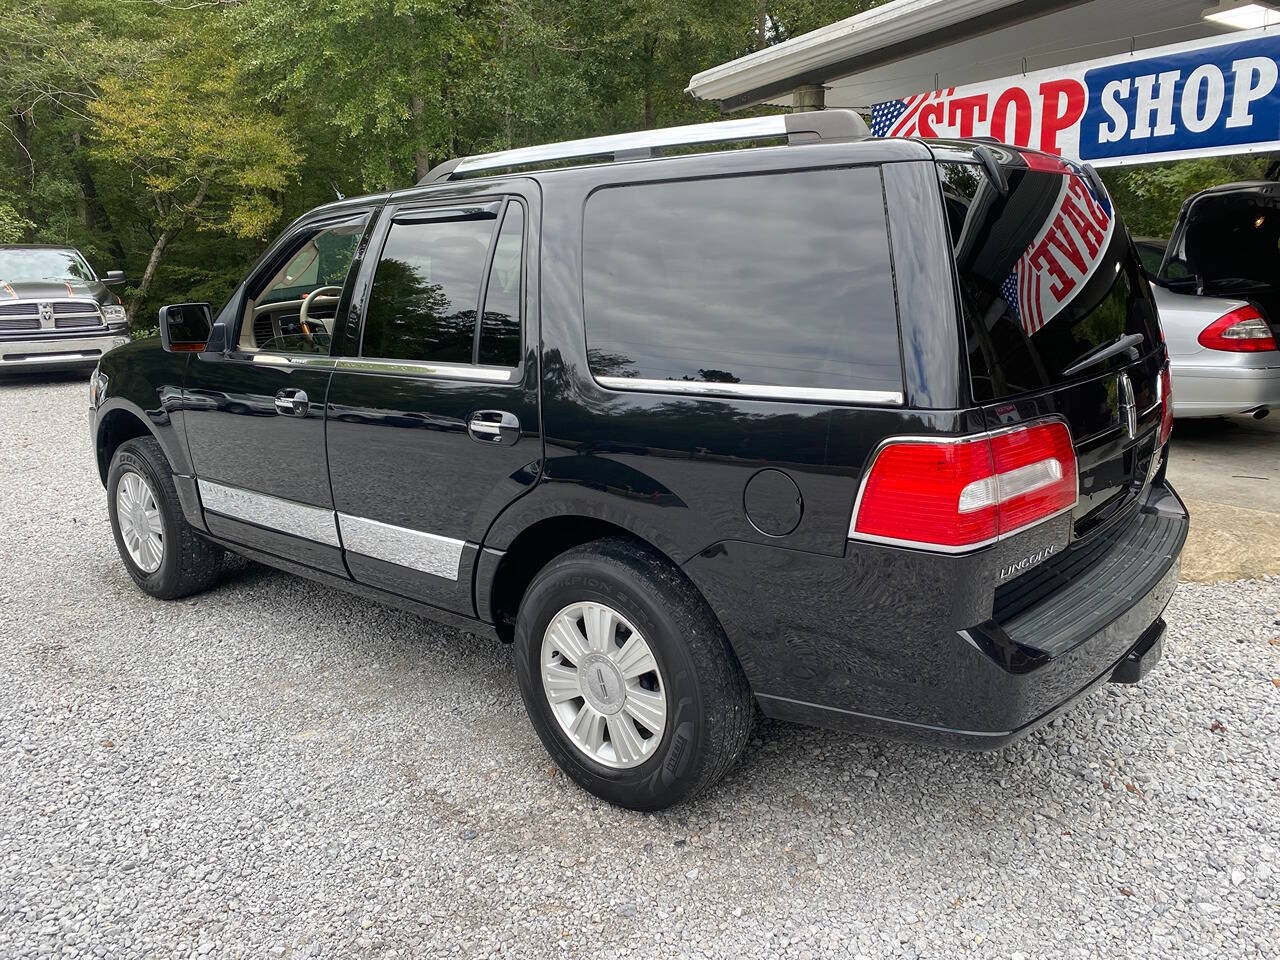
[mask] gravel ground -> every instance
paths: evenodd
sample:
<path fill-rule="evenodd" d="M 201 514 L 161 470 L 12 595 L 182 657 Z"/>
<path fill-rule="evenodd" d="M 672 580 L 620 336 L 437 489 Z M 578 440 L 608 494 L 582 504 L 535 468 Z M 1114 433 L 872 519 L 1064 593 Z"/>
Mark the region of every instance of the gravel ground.
<path fill-rule="evenodd" d="M 1018 745 L 990 755 L 955 754 L 765 722 L 743 762 L 715 794 L 661 815 L 638 815 L 599 804 L 556 773 L 523 716 L 508 649 L 246 563 L 213 592 L 181 603 L 154 602 L 132 587 L 114 551 L 102 491 L 87 454 L 84 381 L 0 383 L 0 956 L 199 957 L 597 956 L 818 957 L 1277 956 L 1280 926 L 1280 579 L 1181 587 L 1170 608 L 1166 661 L 1138 688 L 1109 688 Z"/>

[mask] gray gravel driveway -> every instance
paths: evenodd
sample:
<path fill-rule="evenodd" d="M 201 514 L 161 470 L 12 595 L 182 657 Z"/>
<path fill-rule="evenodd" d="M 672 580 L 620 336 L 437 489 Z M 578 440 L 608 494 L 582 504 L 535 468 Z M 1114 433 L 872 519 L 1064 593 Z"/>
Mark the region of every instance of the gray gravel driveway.
<path fill-rule="evenodd" d="M 215 591 L 181 603 L 154 602 L 132 587 L 117 557 L 86 436 L 84 380 L 0 382 L 0 957 L 921 957 L 1277 957 L 1280 946 L 1280 579 L 1181 587 L 1170 607 L 1166 661 L 1138 688 L 1107 688 L 1027 740 L 994 754 L 960 754 L 763 723 L 739 769 L 712 795 L 658 816 L 610 809 L 558 776 L 524 718 L 507 648 L 250 564 L 238 565 Z"/>

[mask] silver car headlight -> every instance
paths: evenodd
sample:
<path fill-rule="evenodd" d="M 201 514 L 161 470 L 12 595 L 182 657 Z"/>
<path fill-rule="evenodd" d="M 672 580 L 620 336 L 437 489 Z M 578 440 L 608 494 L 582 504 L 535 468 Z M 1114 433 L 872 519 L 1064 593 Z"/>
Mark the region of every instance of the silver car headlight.
<path fill-rule="evenodd" d="M 95 367 L 89 381 L 90 396 L 92 408 L 97 409 L 105 395 L 108 384 L 108 377 L 97 367 Z"/>
<path fill-rule="evenodd" d="M 126 324 L 127 320 L 126 310 L 123 305 L 107 305 L 102 307 L 102 312 L 105 320 L 108 324 L 113 326 Z"/>

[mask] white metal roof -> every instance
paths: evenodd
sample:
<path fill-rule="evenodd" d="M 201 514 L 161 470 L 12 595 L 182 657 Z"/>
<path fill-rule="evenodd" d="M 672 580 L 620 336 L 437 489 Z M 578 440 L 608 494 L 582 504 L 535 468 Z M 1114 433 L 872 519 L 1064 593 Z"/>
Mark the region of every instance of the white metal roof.
<path fill-rule="evenodd" d="M 694 75 L 687 90 L 700 99 L 722 101 L 729 109 L 767 101 L 789 103 L 789 91 L 805 83 L 821 83 L 827 87 L 826 104 L 830 107 L 866 108 L 875 103 L 943 87 L 957 86 L 1167 44 L 1229 33 L 1229 29 L 1202 19 L 1202 14 L 1215 0 L 897 0 L 812 32 Z"/>

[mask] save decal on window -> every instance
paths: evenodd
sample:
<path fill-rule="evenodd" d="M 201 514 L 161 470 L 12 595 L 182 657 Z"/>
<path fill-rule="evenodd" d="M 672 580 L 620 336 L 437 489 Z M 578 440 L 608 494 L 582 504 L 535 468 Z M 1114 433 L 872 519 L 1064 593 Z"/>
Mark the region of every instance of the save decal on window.
<path fill-rule="evenodd" d="M 1004 285 L 1003 294 L 1027 335 L 1032 336 L 1062 310 L 1085 286 L 1105 260 L 1104 253 L 1109 249 L 1114 222 L 1110 199 L 1093 193 L 1082 177 L 1063 176 L 1055 211 L 1019 259 Z"/>

